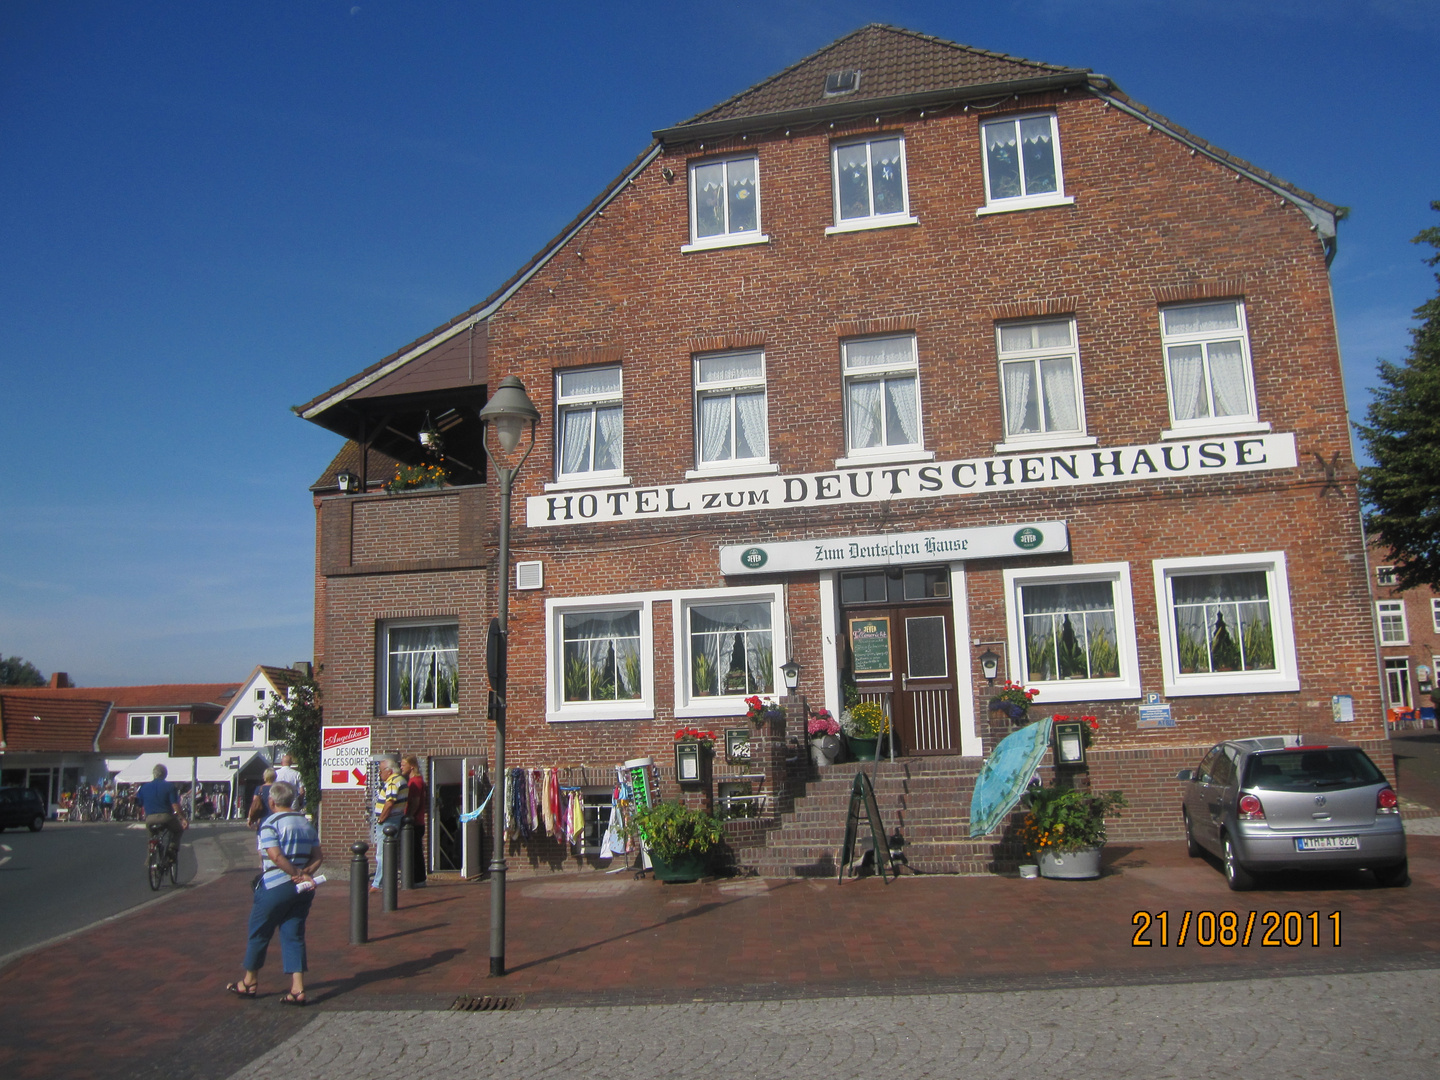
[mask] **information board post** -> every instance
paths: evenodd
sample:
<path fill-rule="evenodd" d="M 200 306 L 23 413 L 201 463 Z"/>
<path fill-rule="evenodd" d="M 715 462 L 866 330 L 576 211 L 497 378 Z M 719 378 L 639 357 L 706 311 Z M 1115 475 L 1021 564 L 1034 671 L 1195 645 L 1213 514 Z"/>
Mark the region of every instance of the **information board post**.
<path fill-rule="evenodd" d="M 172 758 L 181 758 L 189 755 L 192 759 L 192 776 L 189 795 L 189 820 L 194 821 L 197 804 L 198 774 L 198 756 L 220 757 L 221 728 L 214 724 L 177 724 L 170 729 L 168 756 Z"/>

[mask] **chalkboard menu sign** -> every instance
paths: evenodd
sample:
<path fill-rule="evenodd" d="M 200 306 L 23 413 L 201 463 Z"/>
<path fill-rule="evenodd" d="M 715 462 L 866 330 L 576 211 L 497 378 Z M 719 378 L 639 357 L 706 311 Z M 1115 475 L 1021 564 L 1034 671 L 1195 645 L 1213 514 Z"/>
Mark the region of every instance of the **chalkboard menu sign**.
<path fill-rule="evenodd" d="M 853 618 L 849 619 L 851 646 L 854 665 L 853 669 L 856 674 L 866 673 L 889 672 L 892 668 L 890 640 L 890 619 L 886 616 L 885 617 Z"/>

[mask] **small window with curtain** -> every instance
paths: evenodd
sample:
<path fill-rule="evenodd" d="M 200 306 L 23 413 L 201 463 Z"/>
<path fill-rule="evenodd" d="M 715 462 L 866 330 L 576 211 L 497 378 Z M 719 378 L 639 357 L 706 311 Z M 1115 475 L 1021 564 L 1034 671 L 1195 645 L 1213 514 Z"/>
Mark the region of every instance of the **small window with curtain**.
<path fill-rule="evenodd" d="M 691 248 L 727 246 L 764 241 L 760 225 L 760 201 L 758 157 L 755 153 L 692 164 L 689 169 L 691 218 Z"/>
<path fill-rule="evenodd" d="M 557 472 L 560 480 L 618 476 L 622 472 L 623 412 L 621 367 L 616 366 L 582 368 L 558 373 L 556 393 L 557 413 Z"/>
<path fill-rule="evenodd" d="M 996 329 L 1006 444 L 1039 444 L 1068 440 L 1084 432 L 1085 426 L 1075 325 L 1073 319 L 1001 324 Z"/>
<path fill-rule="evenodd" d="M 697 356 L 694 360 L 696 447 L 697 469 L 723 471 L 738 465 L 761 464 L 768 460 L 767 416 L 764 354 L 758 350 Z"/>
<path fill-rule="evenodd" d="M 1257 416 L 1244 305 L 1236 300 L 1165 307 L 1160 314 L 1172 424 L 1176 431 L 1221 431 L 1240 423 L 1255 423 Z"/>
<path fill-rule="evenodd" d="M 385 660 L 384 698 L 387 713 L 452 710 L 458 708 L 458 622 L 388 624 L 384 631 Z"/>
<path fill-rule="evenodd" d="M 845 395 L 847 449 L 851 456 L 883 457 L 889 453 L 922 448 L 920 400 L 915 338 L 911 335 L 894 337 L 847 340 L 842 346 Z"/>
<path fill-rule="evenodd" d="M 989 121 L 981 126 L 986 194 L 986 205 L 979 214 L 1074 203 L 1064 193 L 1057 119 L 1052 113 L 1032 116 L 1011 117 Z"/>
<path fill-rule="evenodd" d="M 827 231 L 832 232 L 912 224 L 917 220 L 910 215 L 903 137 L 896 135 L 835 144 L 832 148 L 832 165 L 835 224 Z"/>

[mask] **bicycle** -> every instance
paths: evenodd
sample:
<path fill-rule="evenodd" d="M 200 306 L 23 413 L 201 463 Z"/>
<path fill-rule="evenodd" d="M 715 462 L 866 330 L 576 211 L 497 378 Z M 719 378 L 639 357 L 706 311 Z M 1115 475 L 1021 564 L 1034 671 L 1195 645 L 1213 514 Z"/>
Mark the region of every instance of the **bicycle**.
<path fill-rule="evenodd" d="M 149 839 L 147 854 L 147 876 L 152 891 L 158 891 L 167 873 L 173 886 L 178 884 L 178 840 L 173 841 L 167 825 L 153 824 L 148 827 Z"/>

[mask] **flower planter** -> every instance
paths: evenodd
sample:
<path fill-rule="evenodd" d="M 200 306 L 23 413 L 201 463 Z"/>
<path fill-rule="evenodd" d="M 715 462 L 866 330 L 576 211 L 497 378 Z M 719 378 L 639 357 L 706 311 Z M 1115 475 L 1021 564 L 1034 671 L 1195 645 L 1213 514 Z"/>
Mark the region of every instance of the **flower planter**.
<path fill-rule="evenodd" d="M 878 739 L 865 739 L 850 737 L 847 739 L 850 755 L 857 761 L 875 761 Z"/>
<path fill-rule="evenodd" d="M 1098 846 L 1074 851 L 1057 852 L 1048 849 L 1039 853 L 1038 861 L 1040 877 L 1056 879 L 1078 880 L 1099 878 L 1101 872 L 1101 858 L 1103 847 Z"/>
<path fill-rule="evenodd" d="M 840 740 L 831 734 L 817 738 L 812 738 L 809 742 L 810 753 L 815 766 L 823 768 L 834 764 L 838 758 L 841 748 Z"/>
<path fill-rule="evenodd" d="M 708 853 L 703 855 L 691 854 L 683 855 L 673 861 L 666 861 L 652 851 L 651 858 L 655 880 L 678 883 L 694 882 L 707 875 L 710 861 Z"/>

